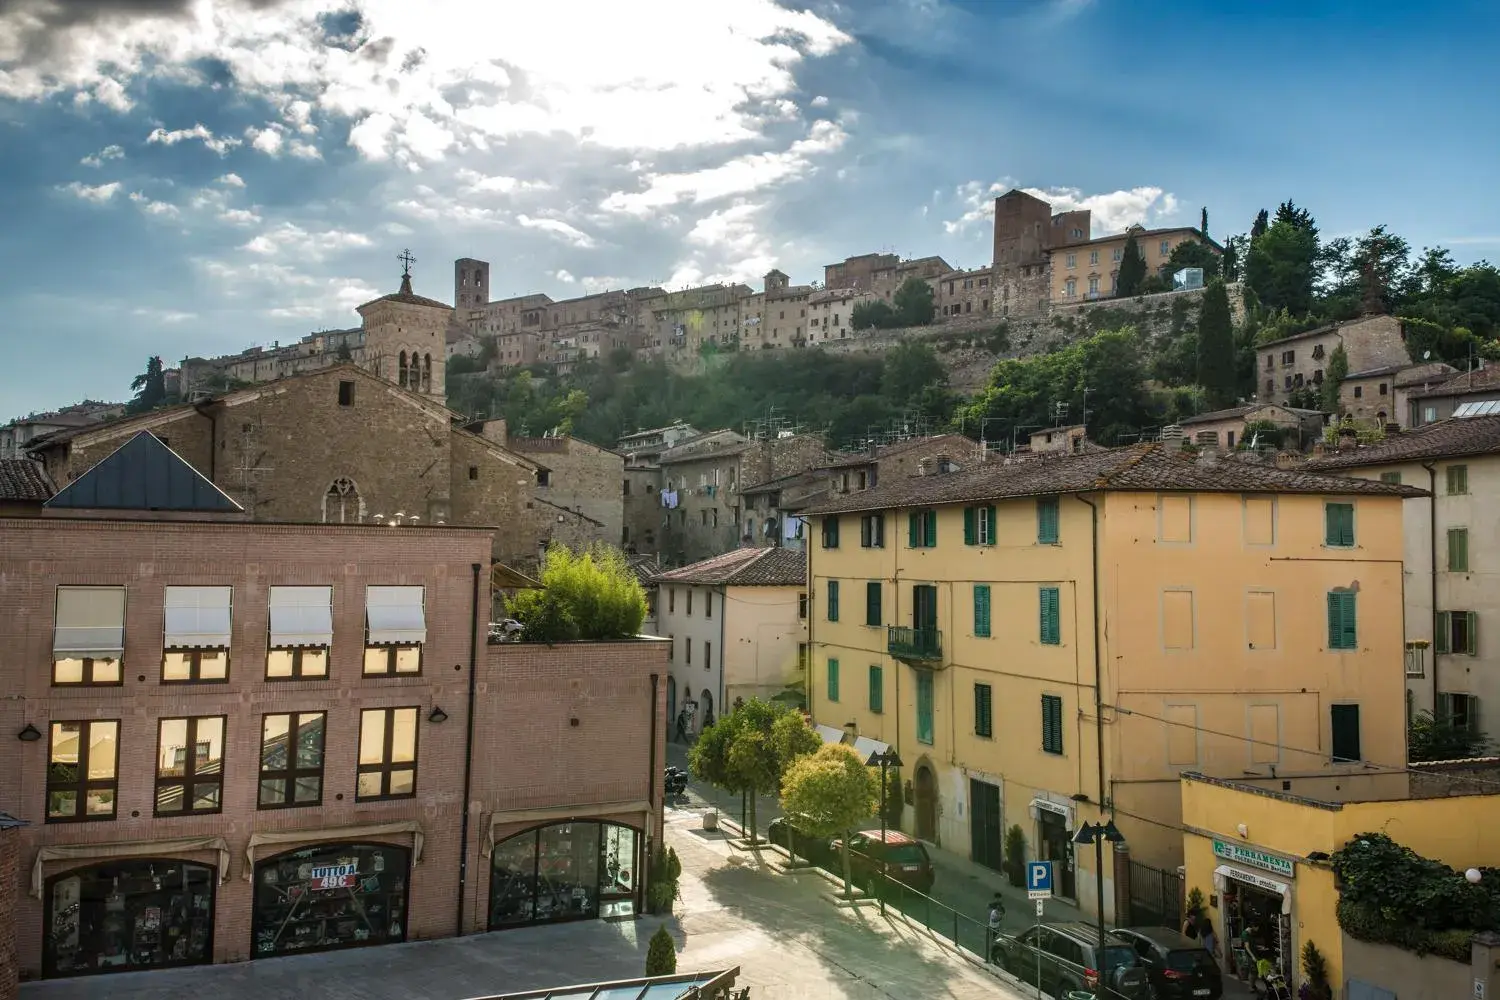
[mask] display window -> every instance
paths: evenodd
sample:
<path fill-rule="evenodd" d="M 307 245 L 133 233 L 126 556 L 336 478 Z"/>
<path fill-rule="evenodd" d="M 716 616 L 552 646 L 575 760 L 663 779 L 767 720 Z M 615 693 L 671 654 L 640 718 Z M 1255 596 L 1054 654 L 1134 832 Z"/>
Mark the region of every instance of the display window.
<path fill-rule="evenodd" d="M 216 867 L 177 860 L 131 859 L 99 863 L 49 878 L 45 894 L 44 976 L 56 977 L 211 963 L 216 879 Z"/>
<path fill-rule="evenodd" d="M 634 914 L 640 839 L 635 828 L 611 823 L 575 821 L 536 828 L 517 834 L 496 845 L 491 856 L 490 929 Z"/>
<path fill-rule="evenodd" d="M 380 844 L 339 844 L 311 847 L 281 854 L 257 862 L 254 872 L 253 957 L 259 957 L 399 942 L 405 940 L 410 862 L 409 848 Z"/>

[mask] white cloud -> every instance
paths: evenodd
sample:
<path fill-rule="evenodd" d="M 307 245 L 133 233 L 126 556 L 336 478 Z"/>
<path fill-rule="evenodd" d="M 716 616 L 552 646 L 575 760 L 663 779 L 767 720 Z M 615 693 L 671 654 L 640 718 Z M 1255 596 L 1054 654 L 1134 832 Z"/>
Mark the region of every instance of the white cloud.
<path fill-rule="evenodd" d="M 231 172 L 223 175 L 217 179 L 216 183 L 229 187 L 243 188 L 246 186 L 244 180 L 235 173 Z"/>
<path fill-rule="evenodd" d="M 147 142 L 153 144 L 174 145 L 184 141 L 195 139 L 201 140 L 207 148 L 221 156 L 225 156 L 230 150 L 241 145 L 241 141 L 231 137 L 216 137 L 212 131 L 200 122 L 188 129 L 181 129 L 169 131 L 161 127 L 155 129 L 147 136 Z"/>
<path fill-rule="evenodd" d="M 259 129 L 253 126 L 247 128 L 245 134 L 252 148 L 273 157 L 280 154 L 283 143 L 283 137 L 281 131 L 273 127 L 264 129 Z"/>
<path fill-rule="evenodd" d="M 59 186 L 59 190 L 68 192 L 83 200 L 98 203 L 110 201 L 122 186 L 118 181 L 99 185 L 86 185 L 76 181 Z"/>
<path fill-rule="evenodd" d="M 237 225 L 248 225 L 259 224 L 262 220 L 261 216 L 250 210 L 228 208 L 220 212 L 218 217 L 222 220 Z"/>
<path fill-rule="evenodd" d="M 549 233 L 579 248 L 592 248 L 597 244 L 592 237 L 566 222 L 549 218 L 536 218 L 521 214 L 516 217 L 516 222 L 521 226 Z"/>
<path fill-rule="evenodd" d="M 179 209 L 174 205 L 152 199 L 139 190 L 129 195 L 130 201 L 138 205 L 143 212 L 155 216 L 175 218 L 180 215 Z"/>
<path fill-rule="evenodd" d="M 575 276 L 565 269 L 560 269 L 552 272 L 552 275 L 557 281 L 569 284 L 575 283 L 577 280 Z"/>
<path fill-rule="evenodd" d="M 826 96 L 818 95 L 813 98 L 810 102 L 810 106 L 814 108 L 820 108 L 828 106 L 829 100 Z"/>
<path fill-rule="evenodd" d="M 279 157 L 284 152 L 292 156 L 305 159 L 322 159 L 322 154 L 316 146 L 306 141 L 293 137 L 289 128 L 278 123 L 269 123 L 263 128 L 251 126 L 245 130 L 245 137 L 252 148 L 273 158 Z"/>
<path fill-rule="evenodd" d="M 776 266 L 771 239 L 762 227 L 764 206 L 750 202 L 743 201 L 712 213 L 697 222 L 687 235 L 686 242 L 691 249 L 688 257 L 679 262 L 668 283 L 669 287 L 715 282 L 752 281 Z"/>
<path fill-rule="evenodd" d="M 169 310 L 146 307 L 132 308 L 132 315 L 149 319 L 163 324 L 176 324 L 198 319 L 197 313 L 174 310 Z"/>
<path fill-rule="evenodd" d="M 544 181 L 531 181 L 503 175 L 487 176 L 471 169 L 463 168 L 458 170 L 455 176 L 469 194 L 489 193 L 510 194 L 553 190 L 552 185 Z"/>
<path fill-rule="evenodd" d="M 105 147 L 98 152 L 84 157 L 80 160 L 80 164 L 97 168 L 102 166 L 105 161 L 123 158 L 125 154 L 123 148 L 118 145 L 110 145 Z"/>
<path fill-rule="evenodd" d="M 1136 223 L 1150 225 L 1170 221 L 1180 208 L 1176 196 L 1158 187 L 1143 186 L 1130 189 L 1087 195 L 1077 188 L 1020 188 L 1024 192 L 1051 203 L 1053 213 L 1083 209 L 1090 210 L 1094 237 L 1118 232 Z M 989 226 L 993 216 L 993 204 L 996 197 L 1016 187 L 1013 182 L 1003 179 L 989 185 L 976 181 L 960 185 L 956 193 L 965 210 L 959 217 L 944 223 L 945 230 L 952 235 L 978 225 Z"/>
<path fill-rule="evenodd" d="M 243 244 L 242 249 L 261 256 L 291 255 L 315 261 L 323 259 L 327 254 L 351 249 L 372 246 L 371 240 L 363 234 L 335 229 L 320 231 L 310 231 L 290 222 L 280 222 Z"/>

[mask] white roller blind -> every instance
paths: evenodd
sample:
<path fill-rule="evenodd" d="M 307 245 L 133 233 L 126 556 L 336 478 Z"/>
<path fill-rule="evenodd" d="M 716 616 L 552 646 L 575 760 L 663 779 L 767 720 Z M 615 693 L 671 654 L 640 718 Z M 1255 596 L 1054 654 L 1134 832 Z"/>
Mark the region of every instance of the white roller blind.
<path fill-rule="evenodd" d="M 117 658 L 122 656 L 125 607 L 125 591 L 123 587 L 62 586 L 57 589 L 55 615 L 54 652 L 57 657 L 80 658 Z"/>
<path fill-rule="evenodd" d="M 419 644 L 426 641 L 426 630 L 422 586 L 367 586 L 367 611 L 368 643 L 372 645 Z"/>
<path fill-rule="evenodd" d="M 232 587 L 219 587 L 167 586 L 164 599 L 165 643 L 166 648 L 228 648 L 231 641 L 231 621 Z"/>
<path fill-rule="evenodd" d="M 332 640 L 332 588 L 328 586 L 272 586 L 269 593 L 270 631 L 270 645 L 274 648 L 297 647 L 329 647 Z"/>

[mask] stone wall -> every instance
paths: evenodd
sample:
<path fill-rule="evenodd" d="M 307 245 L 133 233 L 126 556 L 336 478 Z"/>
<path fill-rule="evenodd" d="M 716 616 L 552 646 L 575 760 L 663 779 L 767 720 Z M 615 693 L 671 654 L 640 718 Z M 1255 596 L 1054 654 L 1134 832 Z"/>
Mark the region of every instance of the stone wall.
<path fill-rule="evenodd" d="M 537 496 L 563 507 L 579 512 L 601 524 L 596 533 L 603 540 L 616 545 L 621 543 L 624 519 L 623 504 L 624 460 L 622 456 L 573 437 L 529 438 L 509 436 L 506 443 L 511 448 L 549 469 L 548 486 L 538 487 Z"/>

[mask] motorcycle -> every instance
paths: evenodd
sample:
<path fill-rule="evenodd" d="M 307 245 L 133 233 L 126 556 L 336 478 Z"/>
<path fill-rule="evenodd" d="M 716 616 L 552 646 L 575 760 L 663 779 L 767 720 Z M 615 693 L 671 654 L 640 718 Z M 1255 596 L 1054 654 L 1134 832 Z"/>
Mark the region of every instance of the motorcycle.
<path fill-rule="evenodd" d="M 682 796 L 686 793 L 688 778 L 687 772 L 673 765 L 669 765 L 665 768 L 664 777 L 664 787 L 666 795 L 672 797 Z"/>

